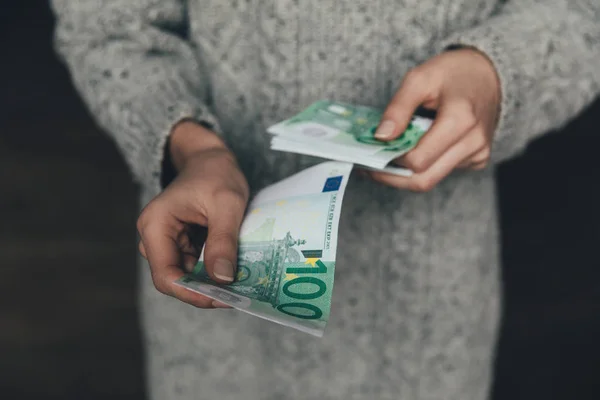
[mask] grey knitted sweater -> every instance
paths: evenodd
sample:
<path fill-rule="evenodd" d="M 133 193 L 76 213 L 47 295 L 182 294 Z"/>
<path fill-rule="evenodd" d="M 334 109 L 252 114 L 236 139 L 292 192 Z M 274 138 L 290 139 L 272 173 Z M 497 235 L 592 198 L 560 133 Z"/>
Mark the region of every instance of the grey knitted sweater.
<path fill-rule="evenodd" d="M 211 124 L 228 142 L 254 190 L 317 161 L 310 158 L 269 152 L 265 127 L 290 116 L 317 99 L 327 98 L 384 108 L 406 71 L 452 44 L 472 45 L 489 55 L 499 74 L 502 92 L 501 115 L 494 142 L 493 161 L 498 162 L 518 153 L 531 138 L 570 120 L 600 92 L 600 1 L 596 0 L 188 0 L 52 0 L 58 20 L 56 44 L 72 73 L 74 82 L 99 124 L 115 139 L 143 190 L 142 205 L 158 192 L 165 141 L 173 124 L 186 116 Z M 332 314 L 324 339 L 315 339 L 237 312 L 197 310 L 155 292 L 143 262 L 140 275 L 142 321 L 147 345 L 149 394 L 156 399 L 439 399 L 482 400 L 488 395 L 499 314 L 500 286 L 498 277 L 497 236 L 493 174 L 491 169 L 475 173 L 455 173 L 426 195 L 399 192 L 353 176 L 344 203 Z"/>

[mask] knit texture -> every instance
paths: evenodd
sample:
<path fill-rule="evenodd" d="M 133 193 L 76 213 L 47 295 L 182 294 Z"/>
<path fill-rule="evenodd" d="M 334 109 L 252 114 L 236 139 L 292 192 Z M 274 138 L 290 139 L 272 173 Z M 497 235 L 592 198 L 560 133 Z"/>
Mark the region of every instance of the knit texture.
<path fill-rule="evenodd" d="M 183 118 L 193 118 L 213 126 L 231 146 L 254 191 L 319 161 L 314 158 L 271 152 L 266 127 L 290 116 L 316 100 L 324 98 L 384 108 L 408 70 L 452 45 L 475 46 L 489 57 L 498 71 L 502 92 L 501 114 L 491 158 L 497 163 L 520 152 L 531 138 L 565 123 L 596 97 L 600 90 L 600 3 L 596 0 L 347 0 L 101 0 L 52 0 L 57 19 L 56 45 L 71 71 L 74 82 L 99 124 L 114 138 L 143 190 L 141 206 L 159 191 L 164 146 L 172 125 Z M 148 386 L 151 399 L 315 399 L 484 400 L 489 393 L 500 308 L 500 287 L 493 168 L 477 173 L 456 172 L 425 195 L 401 192 L 352 176 L 342 210 L 332 316 L 323 339 L 316 339 L 238 312 L 197 310 L 154 291 L 145 261 L 140 266 L 140 300 L 148 360 Z"/>

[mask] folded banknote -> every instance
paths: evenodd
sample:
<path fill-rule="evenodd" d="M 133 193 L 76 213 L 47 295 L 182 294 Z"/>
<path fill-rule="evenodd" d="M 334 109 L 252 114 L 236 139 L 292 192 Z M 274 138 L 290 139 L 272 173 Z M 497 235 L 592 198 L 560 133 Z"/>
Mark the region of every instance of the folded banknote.
<path fill-rule="evenodd" d="M 326 162 L 307 169 L 264 189 L 258 193 L 251 203 L 241 228 L 236 279 L 231 285 L 220 285 L 211 280 L 206 272 L 202 254 L 193 272 L 179 279 L 176 284 L 219 301 L 244 312 L 318 336 L 322 335 L 329 316 L 336 264 L 336 253 L 338 238 L 338 226 L 344 193 L 353 165 L 341 162 Z"/>

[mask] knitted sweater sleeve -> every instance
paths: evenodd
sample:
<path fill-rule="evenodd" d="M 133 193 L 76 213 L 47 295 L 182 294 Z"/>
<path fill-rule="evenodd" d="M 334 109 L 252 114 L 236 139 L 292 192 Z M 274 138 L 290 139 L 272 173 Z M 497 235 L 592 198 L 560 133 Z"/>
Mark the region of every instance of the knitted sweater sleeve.
<path fill-rule="evenodd" d="M 166 140 L 173 125 L 185 117 L 198 120 L 218 130 L 217 121 L 204 103 L 207 93 L 206 76 L 189 42 L 185 40 L 187 12 L 184 0 L 102 0 L 51 0 L 56 19 L 55 47 L 66 63 L 76 87 L 99 125 L 113 137 L 139 183 L 159 189 Z"/>
<path fill-rule="evenodd" d="M 453 34 L 442 43 L 441 49 L 456 45 L 475 47 L 487 55 L 495 66 L 501 82 L 502 98 L 500 116 L 495 138 L 492 160 L 497 162 L 508 158 L 523 150 L 528 141 L 540 134 L 563 125 L 593 101 L 600 92 L 600 0 L 508 0 L 494 17 L 471 29 Z"/>

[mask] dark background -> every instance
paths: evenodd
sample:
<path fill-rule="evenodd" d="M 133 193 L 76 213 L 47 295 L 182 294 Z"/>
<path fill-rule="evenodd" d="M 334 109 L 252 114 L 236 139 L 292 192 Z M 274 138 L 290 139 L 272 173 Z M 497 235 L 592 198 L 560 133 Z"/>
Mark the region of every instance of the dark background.
<path fill-rule="evenodd" d="M 135 301 L 135 222 L 137 215 L 137 190 L 114 145 L 95 126 L 71 86 L 67 72 L 57 60 L 51 47 L 52 16 L 45 1 L 3 1 L 0 13 L 0 264 L 0 399 L 143 399 L 144 395 L 142 355 Z M 499 168 L 500 201 L 502 216 L 504 277 L 506 291 L 504 319 L 499 349 L 494 396 L 496 400 L 600 399 L 600 210 L 600 166 L 597 155 L 600 144 L 600 105 L 599 101 L 563 131 L 548 135 L 532 144 L 525 155 Z"/>

